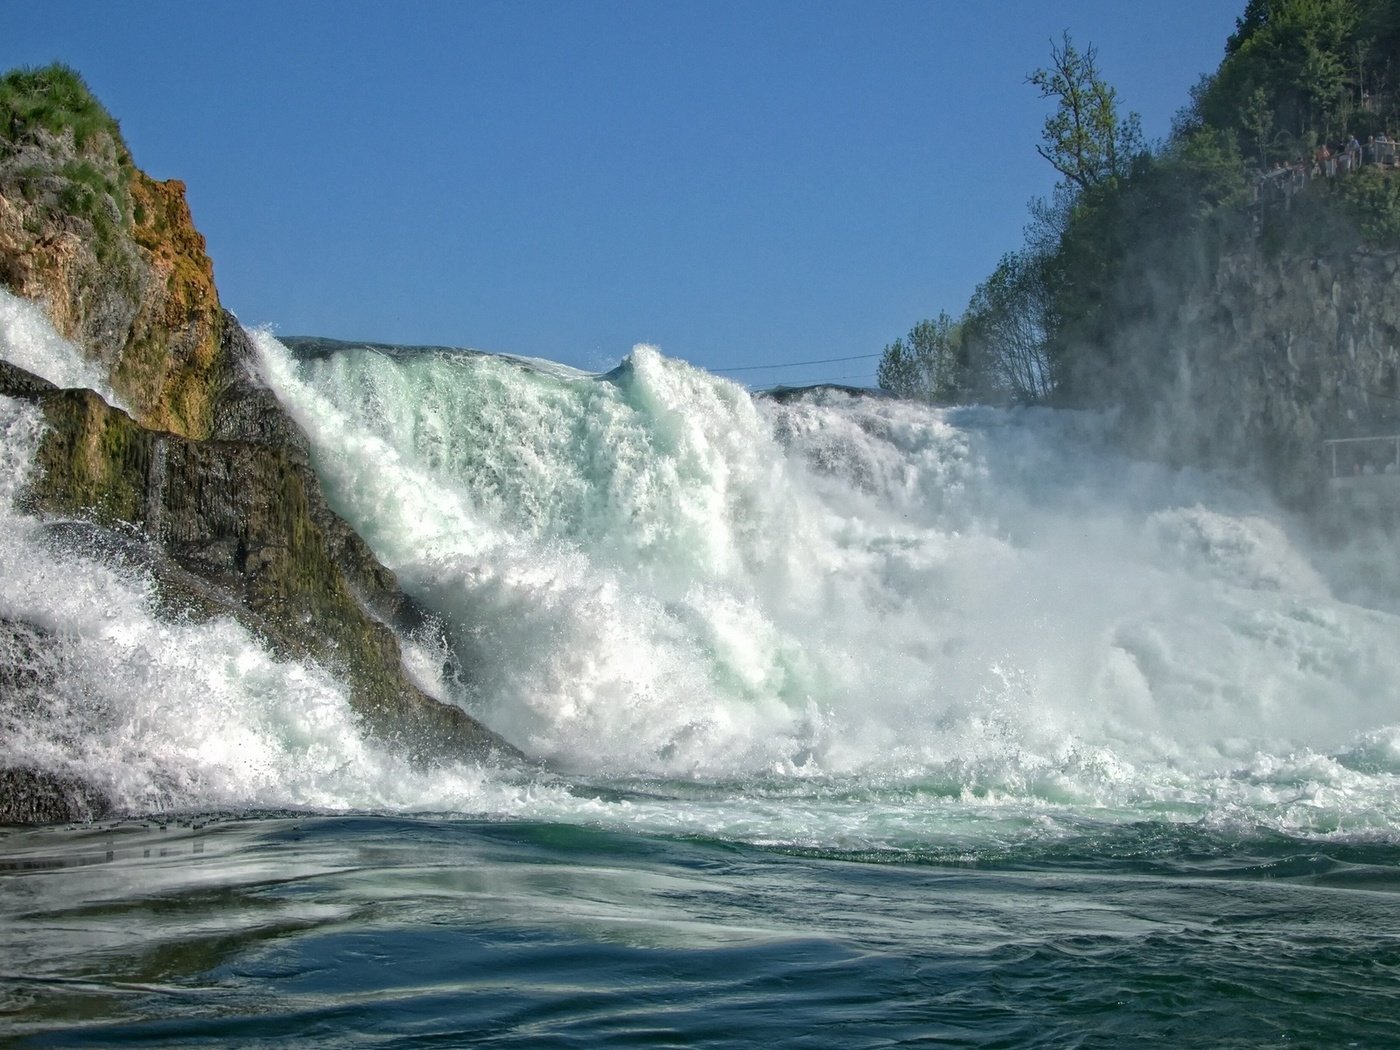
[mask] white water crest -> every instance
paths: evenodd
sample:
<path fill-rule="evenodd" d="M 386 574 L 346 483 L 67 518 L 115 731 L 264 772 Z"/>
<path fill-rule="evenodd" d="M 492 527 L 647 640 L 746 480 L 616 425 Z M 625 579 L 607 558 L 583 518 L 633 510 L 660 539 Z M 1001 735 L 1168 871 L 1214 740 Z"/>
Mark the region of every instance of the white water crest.
<path fill-rule="evenodd" d="M 506 737 L 559 768 L 598 777 L 779 784 L 786 795 L 804 781 L 918 784 L 962 800 L 1032 799 L 1077 807 L 1172 807 L 1318 827 L 1355 818 L 1372 827 L 1396 820 L 1400 763 L 1400 618 L 1338 598 L 1285 514 L 1241 478 L 1137 463 L 1113 449 L 1102 417 L 1049 410 L 941 409 L 830 392 L 788 403 L 752 398 L 739 387 L 643 347 L 603 378 L 473 353 L 346 351 L 296 362 L 270 334 L 256 335 L 267 379 L 312 438 L 317 466 L 333 502 L 413 592 L 446 617 L 472 679 L 461 700 Z"/>

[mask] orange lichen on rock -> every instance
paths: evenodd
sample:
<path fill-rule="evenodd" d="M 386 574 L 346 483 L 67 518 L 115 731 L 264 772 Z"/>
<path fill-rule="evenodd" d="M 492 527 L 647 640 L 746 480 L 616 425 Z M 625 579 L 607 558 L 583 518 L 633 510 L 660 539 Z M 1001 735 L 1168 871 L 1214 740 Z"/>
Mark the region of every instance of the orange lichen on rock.
<path fill-rule="evenodd" d="M 130 179 L 132 238 L 149 269 L 131 335 L 114 369 L 114 381 L 138 395 L 135 400 L 146 409 L 142 423 L 197 438 L 208 435 L 220 357 L 219 337 L 222 313 L 203 236 L 195 229 L 181 180 L 158 182 L 137 170 Z"/>

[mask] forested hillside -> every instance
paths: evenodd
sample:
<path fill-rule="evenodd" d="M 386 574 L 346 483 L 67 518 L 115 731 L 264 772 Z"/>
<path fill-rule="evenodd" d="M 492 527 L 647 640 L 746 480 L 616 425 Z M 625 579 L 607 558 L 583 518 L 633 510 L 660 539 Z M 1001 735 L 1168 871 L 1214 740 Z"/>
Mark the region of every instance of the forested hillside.
<path fill-rule="evenodd" d="M 1226 259 L 1242 253 L 1286 272 L 1321 258 L 1400 248 L 1400 191 L 1395 140 L 1400 134 L 1400 0 L 1249 0 L 1227 42 L 1219 69 L 1196 84 L 1164 142 L 1144 142 L 1137 119 L 1099 72 L 1096 50 L 1066 36 L 1051 49 L 1049 64 L 1026 78 L 1050 109 L 1037 150 L 1060 177 L 1050 198 L 1032 201 L 1024 245 L 1006 254 L 956 320 L 946 313 L 885 348 L 879 380 L 885 389 L 934 400 L 989 400 L 1134 407 L 1161 401 L 1184 367 L 1168 340 L 1141 338 L 1177 321 L 1193 296 L 1208 294 Z"/>

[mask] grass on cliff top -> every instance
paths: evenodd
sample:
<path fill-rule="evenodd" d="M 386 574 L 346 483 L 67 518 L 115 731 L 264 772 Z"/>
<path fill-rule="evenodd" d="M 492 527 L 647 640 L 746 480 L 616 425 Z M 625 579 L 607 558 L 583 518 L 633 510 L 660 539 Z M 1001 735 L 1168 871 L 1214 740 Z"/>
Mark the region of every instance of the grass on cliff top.
<path fill-rule="evenodd" d="M 62 150 L 52 163 L 38 162 L 8 173 L 18 194 L 33 205 L 25 227 L 35 233 L 54 215 L 66 214 L 86 221 L 93 228 L 94 246 L 99 261 L 110 257 L 130 213 L 129 184 L 134 168 L 116 122 L 73 68 L 55 63 L 46 67 L 16 69 L 0 76 L 0 159 L 6 154 L 5 144 L 33 143 L 39 128 L 59 139 L 71 130 L 75 159 Z M 85 148 L 93 139 L 111 142 L 117 166 L 113 170 L 105 145 L 93 150 Z"/>
<path fill-rule="evenodd" d="M 0 138 L 12 142 L 18 141 L 36 127 L 42 127 L 56 136 L 68 129 L 72 129 L 75 147 L 81 149 L 92 135 L 105 132 L 121 143 L 119 125 L 95 97 L 77 72 L 70 67 L 58 63 L 40 68 L 19 68 L 0 76 Z"/>

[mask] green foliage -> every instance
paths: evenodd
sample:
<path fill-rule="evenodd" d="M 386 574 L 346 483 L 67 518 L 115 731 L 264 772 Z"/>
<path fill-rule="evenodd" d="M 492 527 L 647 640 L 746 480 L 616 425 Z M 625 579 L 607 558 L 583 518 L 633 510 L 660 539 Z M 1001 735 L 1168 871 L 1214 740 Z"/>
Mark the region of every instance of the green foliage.
<path fill-rule="evenodd" d="M 130 186 L 134 170 L 117 125 L 73 69 L 57 64 L 38 69 L 18 69 L 0 76 L 0 159 L 18 153 L 21 162 L 6 172 L 0 190 L 26 202 L 25 228 L 35 233 L 50 221 L 81 221 L 91 227 L 94 249 L 99 259 L 106 261 L 116 249 L 130 210 Z M 42 132 L 61 141 L 71 135 L 71 150 L 35 138 Z"/>
<path fill-rule="evenodd" d="M 1078 52 L 1067 33 L 1059 46 L 1052 45 L 1052 65 L 1029 74 L 1028 82 L 1038 89 L 1042 98 L 1056 100 L 1056 109 L 1045 121 L 1039 153 L 1071 184 L 1083 190 L 1124 175 L 1134 156 L 1142 150 L 1140 124 L 1136 114 L 1120 117 L 1116 91 L 1099 76 L 1094 46 Z"/>
<path fill-rule="evenodd" d="M 992 275 L 976 288 L 963 321 L 963 331 L 973 374 L 972 386 L 977 395 L 1031 402 L 1045 399 L 1054 390 L 1054 365 L 1050 355 L 1049 335 L 1054 326 L 1053 303 L 1047 279 L 1047 258 L 1029 251 L 1004 255 Z"/>
<path fill-rule="evenodd" d="M 1388 248 L 1400 248 L 1400 178 L 1396 174 L 1372 167 L 1363 169 L 1345 180 L 1339 180 L 1336 190 L 1342 201 L 1347 215 L 1355 225 L 1360 235 L 1369 243 Z"/>
<path fill-rule="evenodd" d="M 904 396 L 934 402 L 949 402 L 957 399 L 962 389 L 966 366 L 961 328 L 945 311 L 935 320 L 925 320 L 913 326 L 906 340 L 900 338 L 885 347 L 877 369 L 877 380 L 881 389 Z"/>
<path fill-rule="evenodd" d="M 42 128 L 55 135 L 71 130 L 75 146 L 81 151 L 94 136 L 105 133 L 120 142 L 120 134 L 118 124 L 92 94 L 78 73 L 66 65 L 54 64 L 43 68 L 14 70 L 0 77 L 0 139 L 14 143 L 30 136 L 35 128 Z"/>
<path fill-rule="evenodd" d="M 1168 376 L 1169 362 L 1146 361 L 1135 334 L 1169 322 L 1184 297 L 1210 285 L 1221 255 L 1248 245 L 1309 255 L 1347 250 L 1363 242 L 1400 248 L 1400 173 L 1369 167 L 1299 185 L 1276 179 L 1261 195 L 1260 172 L 1308 158 L 1316 147 L 1387 131 L 1393 140 L 1400 129 L 1400 0 L 1247 0 L 1218 70 L 1198 81 L 1165 142 L 1145 149 L 1135 116 L 1122 114 L 1117 93 L 1101 78 L 1093 46 L 1079 50 L 1067 34 L 1051 47 L 1051 63 L 1026 77 L 1042 98 L 1054 102 L 1036 149 L 1061 177 L 1052 198 L 1033 202 L 1024 248 L 1006 255 L 976 292 L 957 326 L 960 395 L 1071 402 L 1121 400 L 1150 395 L 1152 384 Z M 889 389 L 921 391 L 931 386 L 911 337 L 887 347 L 880 382 Z"/>
<path fill-rule="evenodd" d="M 1399 180 L 1374 168 L 1315 182 L 1292 196 L 1290 208 L 1264 212 L 1255 203 L 1256 173 L 1274 163 L 1296 161 L 1321 142 L 1336 143 L 1400 122 L 1400 0 L 1250 0 L 1229 41 L 1220 70 L 1199 82 L 1166 143 L 1108 171 L 1106 145 L 1076 154 L 1073 140 L 1060 135 L 1078 111 L 1067 87 L 1077 73 L 1087 86 L 1080 96 L 1100 100 L 1113 97 L 1067 40 L 1052 50 L 1053 71 L 1033 74 L 1030 82 L 1059 102 L 1040 150 L 1064 178 L 1066 199 L 1040 212 L 1028 235 L 1028 251 L 1039 260 L 1046 305 L 1036 307 L 1045 327 L 1044 355 L 1055 396 L 1069 399 L 1115 397 L 1131 388 L 1143 392 L 1162 375 L 1163 362 L 1144 361 L 1132 333 L 1169 321 L 1171 305 L 1190 288 L 1204 287 L 1222 253 L 1263 238 L 1266 245 L 1309 253 L 1342 250 L 1364 238 L 1373 243 L 1400 245 Z M 1098 142 L 1107 142 L 1107 117 L 1098 122 Z M 1029 302 L 1002 293 L 1002 302 Z"/>
<path fill-rule="evenodd" d="M 1154 319 L 1172 288 L 1191 287 L 1226 246 L 1246 239 L 1253 225 L 1245 204 L 1252 198 L 1252 179 L 1242 162 L 1233 135 L 1200 126 L 1152 154 L 1140 154 L 1126 178 L 1077 195 L 1057 246 L 1044 262 L 1048 349 L 1053 391 L 1063 398 L 1079 401 L 1101 386 L 1102 374 L 1123 367 L 1136 344 L 1124 334 Z"/>
<path fill-rule="evenodd" d="M 61 170 L 66 182 L 59 191 L 59 203 L 68 213 L 82 217 L 92 223 L 100 241 L 110 238 L 116 231 L 116 224 L 123 216 L 124 195 L 116 182 L 89 161 L 66 162 Z"/>
<path fill-rule="evenodd" d="M 1245 10 L 1236 20 L 1236 31 L 1226 40 L 1226 56 L 1232 56 L 1253 36 L 1260 31 L 1266 23 L 1273 0 L 1248 0 Z"/>
<path fill-rule="evenodd" d="M 1357 35 L 1363 21 L 1359 0 L 1251 0 L 1227 46 L 1227 56 L 1202 99 L 1203 116 L 1210 125 L 1239 132 L 1251 158 L 1265 164 L 1275 154 L 1303 151 L 1309 144 L 1337 139 L 1350 124 L 1360 102 L 1368 43 Z M 1268 111 L 1267 134 L 1261 126 L 1264 109 Z"/>

